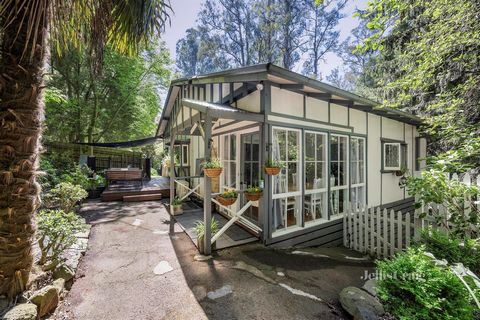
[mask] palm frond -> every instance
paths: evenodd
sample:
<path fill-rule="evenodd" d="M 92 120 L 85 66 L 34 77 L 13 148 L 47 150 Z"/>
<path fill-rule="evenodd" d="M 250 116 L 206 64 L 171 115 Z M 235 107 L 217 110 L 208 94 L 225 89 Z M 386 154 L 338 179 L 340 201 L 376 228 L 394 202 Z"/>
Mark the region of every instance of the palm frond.
<path fill-rule="evenodd" d="M 170 20 L 169 14 L 172 10 L 169 0 L 19 0 L 0 0 L 0 34 L 9 34 L 10 37 L 14 31 L 18 35 L 21 28 L 27 28 L 26 39 L 17 39 L 16 43 L 22 43 L 24 47 L 22 58 L 32 59 L 35 52 L 34 44 L 45 27 L 49 27 L 51 45 L 58 54 L 70 46 L 78 48 L 84 46 L 88 47 L 94 60 L 102 58 L 104 45 L 108 44 L 118 51 L 124 54 L 134 54 L 138 49 L 140 43 L 145 42 L 150 38 L 159 35 Z M 12 30 L 13 26 L 18 30 Z"/>

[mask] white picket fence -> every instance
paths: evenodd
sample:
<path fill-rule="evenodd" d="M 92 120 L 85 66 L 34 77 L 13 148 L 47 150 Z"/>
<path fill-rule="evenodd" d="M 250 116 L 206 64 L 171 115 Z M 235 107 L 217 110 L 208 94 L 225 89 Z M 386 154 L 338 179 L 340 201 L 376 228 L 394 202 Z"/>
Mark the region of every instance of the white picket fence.
<path fill-rule="evenodd" d="M 423 229 L 429 228 L 444 232 L 448 232 L 448 226 L 439 225 L 434 216 L 419 217 L 421 212 L 435 212 L 436 217 L 443 215 L 446 217 L 450 214 L 447 208 L 442 204 L 425 204 L 420 208 L 411 212 L 402 213 L 401 211 L 390 210 L 371 207 L 352 208 L 345 213 L 343 219 L 343 232 L 344 246 L 360 252 L 369 254 L 378 257 L 386 257 L 394 255 L 397 252 L 406 249 L 414 240 L 418 240 Z M 475 184 L 480 187 L 480 176 L 473 181 L 469 173 L 462 175 L 462 181 L 457 174 L 452 175 L 451 180 L 461 181 L 468 185 Z M 478 204 L 470 199 L 466 199 L 465 204 L 465 211 L 470 213 L 475 205 L 478 210 Z"/>

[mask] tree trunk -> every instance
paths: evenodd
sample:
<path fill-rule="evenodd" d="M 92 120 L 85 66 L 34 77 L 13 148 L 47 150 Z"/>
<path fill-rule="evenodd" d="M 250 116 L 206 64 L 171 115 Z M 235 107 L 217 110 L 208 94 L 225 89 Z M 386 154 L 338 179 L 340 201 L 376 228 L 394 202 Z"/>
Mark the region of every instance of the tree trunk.
<path fill-rule="evenodd" d="M 10 299 L 25 289 L 33 261 L 32 250 L 34 231 L 34 215 L 40 203 L 40 187 L 36 180 L 41 142 L 42 123 L 44 118 L 43 75 L 49 55 L 47 42 L 48 30 L 48 18 L 41 20 L 38 26 L 39 33 L 33 46 L 35 49 L 33 58 L 29 60 L 32 44 L 27 44 L 28 24 L 22 20 L 24 13 L 27 19 L 32 16 L 29 8 L 33 7 L 37 10 L 45 10 L 37 14 L 47 17 L 48 0 L 43 0 L 40 5 L 20 8 L 16 1 L 11 1 L 11 7 L 4 12 L 17 12 L 14 19 L 4 30 L 0 66 L 0 229 L 0 296 L 5 295 Z"/>

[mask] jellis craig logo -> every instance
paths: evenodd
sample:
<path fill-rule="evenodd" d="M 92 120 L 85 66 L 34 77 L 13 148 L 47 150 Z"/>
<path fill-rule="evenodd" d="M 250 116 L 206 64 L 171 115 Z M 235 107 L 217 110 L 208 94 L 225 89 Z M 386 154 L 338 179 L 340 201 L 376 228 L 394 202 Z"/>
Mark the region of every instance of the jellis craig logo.
<path fill-rule="evenodd" d="M 409 280 L 424 281 L 424 276 L 420 273 L 415 272 L 411 273 L 399 273 L 395 272 L 391 273 L 383 272 L 379 270 L 375 270 L 375 272 L 369 272 L 369 270 L 365 270 L 363 275 L 361 277 L 362 280 L 385 280 L 389 279 L 402 280 Z"/>

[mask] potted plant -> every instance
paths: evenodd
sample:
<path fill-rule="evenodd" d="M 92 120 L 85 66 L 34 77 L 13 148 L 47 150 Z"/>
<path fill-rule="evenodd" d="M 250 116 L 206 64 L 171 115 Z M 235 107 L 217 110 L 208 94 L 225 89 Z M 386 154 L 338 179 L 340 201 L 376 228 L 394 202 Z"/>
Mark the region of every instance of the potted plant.
<path fill-rule="evenodd" d="M 229 206 L 235 203 L 238 197 L 238 193 L 233 189 L 229 189 L 225 191 L 217 196 L 216 199 L 218 202 L 224 206 Z"/>
<path fill-rule="evenodd" d="M 207 161 L 202 164 L 203 170 L 206 176 L 212 178 L 218 177 L 222 172 L 223 168 L 221 163 L 219 159 L 213 158 L 209 161 Z"/>
<path fill-rule="evenodd" d="M 404 176 L 408 171 L 408 169 L 406 165 L 404 164 L 402 164 L 400 168 L 400 170 L 396 170 L 395 173 L 396 176 L 399 177 Z"/>
<path fill-rule="evenodd" d="M 171 214 L 173 215 L 177 215 L 182 213 L 183 212 L 182 207 L 182 202 L 183 202 L 177 195 L 173 200 L 171 206 Z"/>
<path fill-rule="evenodd" d="M 257 186 L 251 186 L 246 189 L 244 193 L 247 200 L 250 201 L 256 201 L 260 199 L 262 197 L 263 193 L 263 189 Z"/>
<path fill-rule="evenodd" d="M 105 179 L 103 176 L 93 173 L 92 177 L 88 178 L 87 188 L 88 196 L 89 199 L 94 199 L 99 198 L 102 192 L 104 191 L 105 187 Z"/>
<path fill-rule="evenodd" d="M 195 225 L 195 231 L 197 235 L 197 245 L 199 252 L 203 254 L 205 252 L 204 241 L 205 229 L 205 225 L 203 221 L 197 221 Z M 212 218 L 211 223 L 211 236 L 215 235 L 218 231 L 218 221 L 214 218 Z M 212 244 L 212 248 L 214 251 L 215 247 L 215 243 Z"/>
<path fill-rule="evenodd" d="M 280 172 L 283 166 L 278 160 L 267 160 L 265 163 L 264 169 L 266 174 L 271 176 L 278 175 Z"/>

